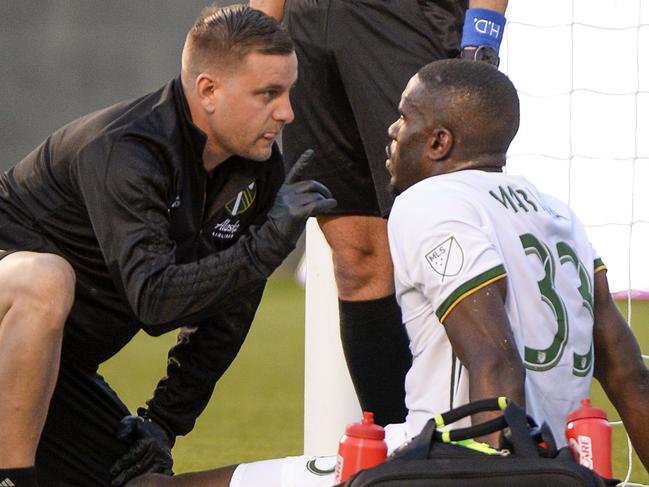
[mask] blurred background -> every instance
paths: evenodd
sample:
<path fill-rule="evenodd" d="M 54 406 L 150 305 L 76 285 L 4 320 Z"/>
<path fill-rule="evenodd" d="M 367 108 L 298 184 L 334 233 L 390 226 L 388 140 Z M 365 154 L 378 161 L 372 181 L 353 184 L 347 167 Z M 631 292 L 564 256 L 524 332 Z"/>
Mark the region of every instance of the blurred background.
<path fill-rule="evenodd" d="M 196 0 L 136 0 L 68 0 L 50 1 L 28 0 L 3 0 L 0 4 L 0 149 L 0 168 L 7 169 L 23 158 L 30 150 L 61 125 L 89 112 L 125 99 L 138 97 L 161 86 L 180 72 L 180 55 L 186 33 L 201 10 L 211 2 Z M 235 2 L 218 2 L 225 5 Z"/>

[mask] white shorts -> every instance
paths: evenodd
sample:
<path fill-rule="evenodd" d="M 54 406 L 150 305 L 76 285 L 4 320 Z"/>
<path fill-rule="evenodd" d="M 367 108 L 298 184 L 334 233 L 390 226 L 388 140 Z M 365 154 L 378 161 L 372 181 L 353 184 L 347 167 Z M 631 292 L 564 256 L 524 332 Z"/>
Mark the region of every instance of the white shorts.
<path fill-rule="evenodd" d="M 239 465 L 235 471 L 230 483 L 230 487 L 331 487 L 335 485 L 335 474 L 336 456 L 319 457 L 309 456 L 297 456 L 263 461 Z M 386 426 L 386 442 L 388 446 L 388 454 L 408 440 L 405 424 L 393 424 Z"/>

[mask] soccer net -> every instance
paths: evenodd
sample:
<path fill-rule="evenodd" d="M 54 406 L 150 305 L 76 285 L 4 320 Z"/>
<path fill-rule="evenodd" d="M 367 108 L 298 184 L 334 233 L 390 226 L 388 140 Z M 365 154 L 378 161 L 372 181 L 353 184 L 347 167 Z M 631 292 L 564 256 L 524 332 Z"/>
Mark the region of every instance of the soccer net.
<path fill-rule="evenodd" d="M 547 0 L 540 2 L 510 0 L 507 13 L 508 22 L 501 52 L 501 70 L 509 75 L 519 91 L 521 103 L 521 128 L 508 153 L 508 173 L 524 175 L 544 191 L 568 202 L 581 218 L 595 247 L 607 265 L 609 282 L 616 296 L 627 300 L 627 320 L 636 331 L 642 324 L 633 322 L 632 300 L 649 297 L 649 195 L 643 186 L 643 181 L 649 181 L 649 89 L 649 2 L 642 0 Z M 630 478 L 645 471 L 640 463 L 635 465 L 628 437 L 628 468 L 623 485 L 645 485 L 629 482 Z"/>

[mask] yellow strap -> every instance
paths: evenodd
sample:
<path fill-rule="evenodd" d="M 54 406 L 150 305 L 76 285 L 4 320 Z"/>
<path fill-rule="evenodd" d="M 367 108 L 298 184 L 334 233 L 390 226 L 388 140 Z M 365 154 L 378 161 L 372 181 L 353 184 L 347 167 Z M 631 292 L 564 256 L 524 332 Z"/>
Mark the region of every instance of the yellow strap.
<path fill-rule="evenodd" d="M 435 417 L 434 415 L 434 420 L 437 427 L 440 428 L 444 427 L 445 425 L 442 415 L 436 415 Z"/>
<path fill-rule="evenodd" d="M 450 443 L 450 433 L 449 431 L 445 431 L 443 432 L 442 433 L 442 441 L 445 443 Z"/>
<path fill-rule="evenodd" d="M 486 454 L 491 455 L 499 454 L 498 450 L 494 449 L 489 445 L 485 443 L 478 442 L 472 439 L 465 440 L 461 440 L 456 442 L 451 442 L 453 443 L 470 449 L 476 451 Z"/>
<path fill-rule="evenodd" d="M 502 396 L 498 398 L 498 405 L 501 410 L 503 410 L 507 407 L 508 401 L 507 397 L 503 396 Z"/>

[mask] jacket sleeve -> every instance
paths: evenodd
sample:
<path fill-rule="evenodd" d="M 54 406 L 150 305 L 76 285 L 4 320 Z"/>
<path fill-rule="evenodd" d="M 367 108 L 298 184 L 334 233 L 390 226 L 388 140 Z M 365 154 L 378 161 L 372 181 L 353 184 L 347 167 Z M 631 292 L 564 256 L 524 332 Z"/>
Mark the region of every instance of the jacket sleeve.
<path fill-rule="evenodd" d="M 177 264 L 175 260 L 175 244 L 170 235 L 168 200 L 172 178 L 159 155 L 150 147 L 139 141 L 126 140 L 113 144 L 105 161 L 96 161 L 81 155 L 75 167 L 79 188 L 100 247 L 117 288 L 123 292 L 136 316 L 143 324 L 164 327 L 174 323 L 196 323 L 214 315 L 221 304 L 229 301 L 244 289 L 262 284 L 295 246 L 283 240 L 272 223 L 253 226 L 229 248 L 189 263 Z"/>
<path fill-rule="evenodd" d="M 174 435 L 185 435 L 193 429 L 196 420 L 206 406 L 213 392 L 216 383 L 234 360 L 247 335 L 263 292 L 264 284 L 259 284 L 244 294 L 208 322 L 181 329 L 177 343 L 170 351 L 168 357 L 167 376 L 160 381 L 152 397 L 147 403 L 149 416 Z"/>

